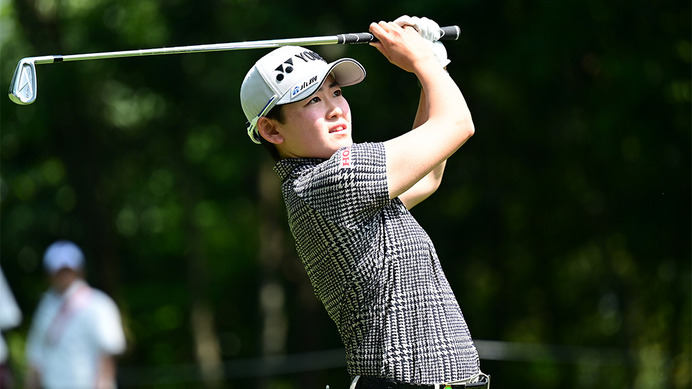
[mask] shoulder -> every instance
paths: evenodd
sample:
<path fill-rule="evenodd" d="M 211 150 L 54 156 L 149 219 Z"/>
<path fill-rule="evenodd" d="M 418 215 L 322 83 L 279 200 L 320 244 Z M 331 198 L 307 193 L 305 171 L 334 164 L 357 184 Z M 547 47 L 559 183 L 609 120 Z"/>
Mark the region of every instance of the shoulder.
<path fill-rule="evenodd" d="M 50 290 L 43 293 L 40 297 L 39 301 L 36 307 L 36 314 L 39 314 L 44 311 L 60 305 L 62 301 L 60 296 Z"/>
<path fill-rule="evenodd" d="M 117 305 L 114 299 L 110 296 L 101 290 L 93 288 L 91 288 L 90 306 L 91 304 L 94 309 L 101 310 L 118 311 Z"/>
<path fill-rule="evenodd" d="M 295 178 L 308 175 L 314 172 L 337 172 L 343 170 L 356 168 L 376 164 L 383 164 L 385 156 L 385 148 L 383 143 L 355 143 L 350 146 L 340 148 L 329 159 L 307 158 L 294 158 L 281 160 L 275 165 L 274 169 L 281 179 L 283 181 L 289 178 Z"/>

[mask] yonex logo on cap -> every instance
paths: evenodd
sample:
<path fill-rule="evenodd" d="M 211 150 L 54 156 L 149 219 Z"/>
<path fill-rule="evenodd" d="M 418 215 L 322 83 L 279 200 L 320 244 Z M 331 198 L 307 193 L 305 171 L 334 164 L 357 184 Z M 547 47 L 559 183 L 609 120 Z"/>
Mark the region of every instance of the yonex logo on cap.
<path fill-rule="evenodd" d="M 316 53 L 312 51 L 304 51 L 304 52 L 294 55 L 297 57 L 304 60 L 306 62 L 309 60 L 319 60 L 323 62 L 327 62 L 321 56 Z"/>
<path fill-rule="evenodd" d="M 279 73 L 276 76 L 276 81 L 280 82 L 284 80 L 286 74 L 289 74 L 293 72 L 295 66 L 293 60 L 294 57 L 300 59 L 304 62 L 314 61 L 318 61 L 327 62 L 321 56 L 316 53 L 312 51 L 304 51 L 293 56 L 284 61 L 278 66 L 274 69 Z"/>
<path fill-rule="evenodd" d="M 277 82 L 281 82 L 284 78 L 284 73 L 291 73 L 293 70 L 293 66 L 292 68 L 293 63 L 292 58 L 287 59 L 284 63 L 280 65 L 275 69 L 276 71 L 280 72 L 280 73 L 276 75 L 276 78 Z M 284 68 L 284 65 L 288 65 L 286 66 Z"/>

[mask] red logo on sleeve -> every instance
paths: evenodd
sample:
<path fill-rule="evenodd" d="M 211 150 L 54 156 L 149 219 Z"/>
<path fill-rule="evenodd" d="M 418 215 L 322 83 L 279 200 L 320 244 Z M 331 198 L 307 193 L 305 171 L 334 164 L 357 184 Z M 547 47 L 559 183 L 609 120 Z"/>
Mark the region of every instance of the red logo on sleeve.
<path fill-rule="evenodd" d="M 353 161 L 351 155 L 350 147 L 347 147 L 341 151 L 341 168 L 343 169 L 347 168 L 350 169 L 354 167 L 352 165 Z"/>

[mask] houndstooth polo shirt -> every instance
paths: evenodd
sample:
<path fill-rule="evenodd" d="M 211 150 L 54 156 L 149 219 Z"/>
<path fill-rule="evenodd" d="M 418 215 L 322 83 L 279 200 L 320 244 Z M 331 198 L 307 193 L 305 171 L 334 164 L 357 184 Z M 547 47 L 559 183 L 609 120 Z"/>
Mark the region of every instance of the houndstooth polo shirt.
<path fill-rule="evenodd" d="M 337 327 L 345 347 L 349 374 L 393 379 L 404 382 L 429 384 L 461 380 L 479 372 L 479 358 L 460 308 L 442 269 L 431 240 L 398 198 L 390 200 L 387 185 L 384 146 L 380 143 L 364 143 L 341 149 L 329 159 L 288 159 L 278 162 L 274 169 L 282 180 L 282 191 L 286 206 L 290 228 L 295 239 L 298 254 L 304 265 L 315 292 Z"/>

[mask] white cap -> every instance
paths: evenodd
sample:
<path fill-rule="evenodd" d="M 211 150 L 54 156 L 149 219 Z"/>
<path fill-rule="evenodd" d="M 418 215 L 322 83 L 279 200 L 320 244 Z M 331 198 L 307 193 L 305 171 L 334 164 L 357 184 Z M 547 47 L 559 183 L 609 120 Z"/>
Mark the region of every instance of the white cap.
<path fill-rule="evenodd" d="M 247 133 L 254 143 L 260 144 L 260 136 L 256 128 L 257 120 L 268 113 L 275 106 L 300 101 L 310 96 L 321 87 L 328 75 L 332 74 L 338 84 L 343 87 L 357 84 L 365 78 L 366 73 L 364 67 L 354 59 L 342 58 L 329 64 L 315 52 L 298 46 L 283 46 L 269 53 L 256 62 L 247 74 L 241 86 L 240 94 L 242 108 L 248 121 Z"/>
<path fill-rule="evenodd" d="M 84 255 L 78 246 L 72 242 L 65 240 L 60 240 L 49 246 L 45 252 L 43 260 L 44 260 L 44 267 L 48 273 L 53 274 L 63 268 L 69 268 L 75 270 L 79 270 L 82 268 L 84 261 Z"/>

